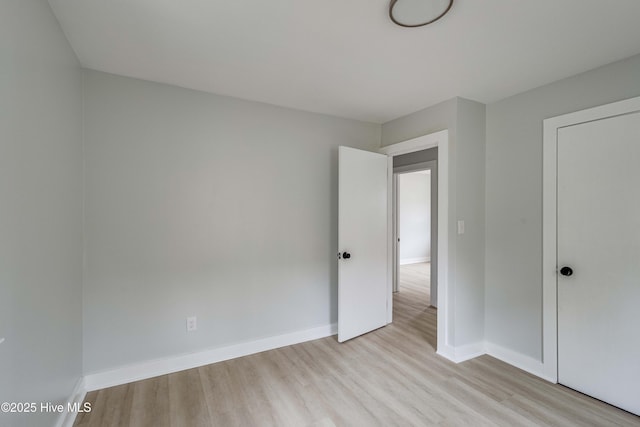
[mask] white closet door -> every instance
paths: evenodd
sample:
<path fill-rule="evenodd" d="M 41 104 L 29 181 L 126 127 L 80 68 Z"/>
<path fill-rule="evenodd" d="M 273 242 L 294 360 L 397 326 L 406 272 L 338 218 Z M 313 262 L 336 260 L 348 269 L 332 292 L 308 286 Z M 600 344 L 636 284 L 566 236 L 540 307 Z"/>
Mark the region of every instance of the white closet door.
<path fill-rule="evenodd" d="M 558 129 L 557 161 L 558 177 L 557 209 L 558 281 L 558 378 L 560 383 L 636 414 L 640 414 L 640 113 L 633 113 Z"/>

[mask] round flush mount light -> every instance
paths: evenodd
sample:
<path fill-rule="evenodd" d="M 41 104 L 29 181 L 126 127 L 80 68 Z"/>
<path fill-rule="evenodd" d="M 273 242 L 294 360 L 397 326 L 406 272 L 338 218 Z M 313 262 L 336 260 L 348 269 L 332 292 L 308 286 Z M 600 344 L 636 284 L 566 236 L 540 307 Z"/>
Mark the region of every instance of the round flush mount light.
<path fill-rule="evenodd" d="M 418 27 L 430 24 L 442 18 L 451 8 L 453 4 L 453 0 L 391 0 L 389 8 L 389 14 L 390 18 L 395 24 L 405 27 Z"/>

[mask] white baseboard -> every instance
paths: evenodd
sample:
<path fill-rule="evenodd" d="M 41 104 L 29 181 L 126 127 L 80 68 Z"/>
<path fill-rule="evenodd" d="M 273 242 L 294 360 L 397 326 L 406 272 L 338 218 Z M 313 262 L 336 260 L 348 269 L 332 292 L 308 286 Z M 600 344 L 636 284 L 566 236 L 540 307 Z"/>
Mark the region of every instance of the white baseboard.
<path fill-rule="evenodd" d="M 555 379 L 549 377 L 544 374 L 544 366 L 542 362 L 531 357 L 492 343 L 486 342 L 485 345 L 487 354 L 506 363 L 530 373 L 541 378 L 551 382 L 556 383 Z"/>
<path fill-rule="evenodd" d="M 453 347 L 446 345 L 442 348 L 438 347 L 436 354 L 451 361 L 455 363 L 459 363 L 455 361 L 455 351 Z"/>
<path fill-rule="evenodd" d="M 455 363 L 460 363 L 480 356 L 486 354 L 543 379 L 553 383 L 557 383 L 556 379 L 544 374 L 544 366 L 542 362 L 531 357 L 489 342 L 480 342 L 472 344 L 456 347 L 445 345 L 443 349 L 438 349 L 437 354 Z"/>
<path fill-rule="evenodd" d="M 314 328 L 232 345 L 224 347 L 210 349 L 199 352 L 152 360 L 120 367 L 109 371 L 87 374 L 84 379 L 84 386 L 87 392 L 141 380 L 193 368 L 286 346 L 331 336 L 337 334 L 337 323 L 328 325 Z"/>
<path fill-rule="evenodd" d="M 430 262 L 430 257 L 420 257 L 416 258 L 412 258 L 400 259 L 399 261 L 399 265 L 403 265 L 414 264 L 419 263 Z"/>
<path fill-rule="evenodd" d="M 443 349 L 438 349 L 437 354 L 455 363 L 460 363 L 486 354 L 485 347 L 483 342 L 470 344 L 456 347 L 445 345 Z"/>
<path fill-rule="evenodd" d="M 72 427 L 75 421 L 78 412 L 73 411 L 68 413 L 68 404 L 77 405 L 77 407 L 81 407 L 82 404 L 86 395 L 86 389 L 84 385 L 84 379 L 80 378 L 77 382 L 67 402 L 62 402 L 65 407 L 65 411 L 61 412 L 55 425 L 55 427 Z"/>

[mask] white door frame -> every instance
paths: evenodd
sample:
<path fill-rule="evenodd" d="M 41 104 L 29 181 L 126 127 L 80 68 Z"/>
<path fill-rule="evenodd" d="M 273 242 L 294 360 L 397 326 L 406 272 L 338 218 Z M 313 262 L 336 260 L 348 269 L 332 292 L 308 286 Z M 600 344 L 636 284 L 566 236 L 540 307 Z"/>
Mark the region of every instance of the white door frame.
<path fill-rule="evenodd" d="M 393 226 L 392 230 L 394 234 L 392 239 L 393 249 L 393 271 L 392 282 L 393 292 L 397 292 L 399 284 L 399 247 L 398 243 L 399 233 L 399 202 L 400 198 L 399 185 L 399 175 L 408 174 L 420 171 L 429 171 L 431 176 L 430 179 L 430 227 L 431 237 L 430 241 L 431 255 L 431 262 L 437 262 L 437 227 L 437 220 L 437 211 L 434 216 L 434 209 L 437 209 L 437 185 L 438 181 L 437 176 L 437 159 L 428 161 L 394 168 L 393 175 Z M 432 269 L 430 277 L 430 305 L 437 308 L 437 277 L 434 277 L 434 273 L 437 273 L 437 269 Z"/>
<path fill-rule="evenodd" d="M 449 140 L 448 129 L 438 132 L 422 136 L 409 140 L 383 147 L 379 151 L 388 156 L 388 265 L 393 266 L 393 244 L 393 157 L 400 155 L 432 148 L 438 146 L 438 243 L 437 247 L 438 289 L 437 336 L 437 349 L 444 349 L 446 345 L 446 338 L 448 329 L 447 318 L 449 308 L 448 279 L 448 220 L 448 183 L 449 161 Z M 393 319 L 393 268 L 388 268 L 388 293 L 387 322 L 391 323 Z"/>
<path fill-rule="evenodd" d="M 640 112 L 640 97 L 630 99 L 588 109 L 543 120 L 544 131 L 543 138 L 543 260 L 542 272 L 543 334 L 542 362 L 543 376 L 550 381 L 557 383 L 558 378 L 557 305 L 557 137 L 559 129 L 588 122 L 600 120 L 617 116 Z M 606 146 L 602 151 L 606 154 Z"/>

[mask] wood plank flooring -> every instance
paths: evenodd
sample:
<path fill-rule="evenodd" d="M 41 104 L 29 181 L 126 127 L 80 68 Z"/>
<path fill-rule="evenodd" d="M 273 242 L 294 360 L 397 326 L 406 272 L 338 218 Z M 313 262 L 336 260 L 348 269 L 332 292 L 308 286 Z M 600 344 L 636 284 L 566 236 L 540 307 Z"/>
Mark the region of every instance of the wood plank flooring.
<path fill-rule="evenodd" d="M 551 384 L 490 357 L 485 356 L 456 365 L 436 355 L 436 310 L 428 305 L 428 266 L 402 266 L 400 290 L 394 296 L 394 324 L 342 344 L 331 337 L 159 377 L 89 393 L 85 400 L 92 403 L 92 413 L 79 414 L 74 425 L 78 427 L 163 426 L 171 427 L 228 426 L 491 426 L 640 426 L 640 418 L 561 386 Z M 419 280 L 426 270 L 427 281 Z"/>
<path fill-rule="evenodd" d="M 419 263 L 404 265 L 400 267 L 399 278 L 399 292 L 407 291 L 412 292 L 415 296 L 413 299 L 420 302 L 429 302 L 430 294 L 430 263 L 426 262 L 422 263 Z"/>

